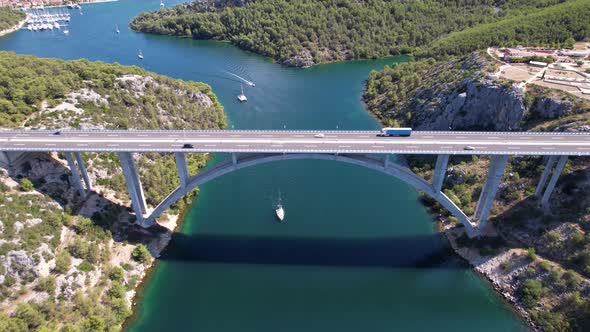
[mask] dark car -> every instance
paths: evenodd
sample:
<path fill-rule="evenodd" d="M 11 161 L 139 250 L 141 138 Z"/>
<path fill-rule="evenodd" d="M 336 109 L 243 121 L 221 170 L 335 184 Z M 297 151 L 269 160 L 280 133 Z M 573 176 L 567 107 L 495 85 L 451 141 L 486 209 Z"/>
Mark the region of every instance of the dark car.
<path fill-rule="evenodd" d="M 187 143 L 186 143 L 181 147 L 184 148 L 194 148 L 193 144 Z"/>
<path fill-rule="evenodd" d="M 57 130 L 59 131 L 56 131 L 52 134 L 55 135 L 61 135 L 61 131 Z"/>

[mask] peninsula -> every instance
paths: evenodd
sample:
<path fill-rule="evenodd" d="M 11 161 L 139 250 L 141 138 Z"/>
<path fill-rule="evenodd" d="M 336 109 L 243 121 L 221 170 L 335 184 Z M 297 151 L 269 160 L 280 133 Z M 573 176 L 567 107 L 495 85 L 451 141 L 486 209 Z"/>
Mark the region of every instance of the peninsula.
<path fill-rule="evenodd" d="M 125 186 L 117 155 L 88 153 L 82 155 L 93 184 L 93 193 L 82 198 L 71 185 L 72 174 L 62 153 L 38 153 L 13 161 L 0 176 L 0 229 L 0 308 L 0 331 L 47 329 L 65 331 L 89 331 L 120 330 L 122 322 L 130 315 L 136 289 L 153 262 L 170 240 L 178 215 L 195 195 L 189 195 L 159 219 L 161 224 L 145 229 L 137 225 L 129 207 L 129 198 L 121 188 Z M 0 52 L 1 107 L 0 125 L 4 128 L 76 128 L 80 129 L 183 128 L 221 129 L 225 127 L 225 116 L 222 108 L 207 84 L 176 80 L 137 68 L 84 60 L 66 61 Z M 147 184 L 146 199 L 149 204 L 161 200 L 161 196 L 178 186 L 178 178 L 169 172 L 174 162 L 172 156 L 154 153 L 141 156 L 137 163 L 143 181 Z M 193 174 L 206 164 L 207 156 L 192 153 L 188 159 L 189 171 Z"/>

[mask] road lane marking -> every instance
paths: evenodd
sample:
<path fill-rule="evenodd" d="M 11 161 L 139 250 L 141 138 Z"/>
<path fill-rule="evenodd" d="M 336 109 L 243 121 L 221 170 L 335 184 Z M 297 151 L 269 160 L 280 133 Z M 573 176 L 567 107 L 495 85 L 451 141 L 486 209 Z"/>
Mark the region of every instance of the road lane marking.
<path fill-rule="evenodd" d="M 218 145 L 214 144 L 206 144 L 203 146 L 208 147 L 214 147 Z"/>
<path fill-rule="evenodd" d="M 239 135 L 234 134 L 230 135 L 230 137 L 240 137 L 243 135 Z"/>
<path fill-rule="evenodd" d="M 303 135 L 293 135 L 293 137 L 302 138 L 306 136 Z"/>
<path fill-rule="evenodd" d="M 120 135 L 113 134 L 109 134 L 106 136 L 111 137 L 117 137 Z"/>
<path fill-rule="evenodd" d="M 318 146 L 316 145 L 304 145 L 304 147 L 309 148 L 314 148 Z"/>
<path fill-rule="evenodd" d="M 406 148 L 414 149 L 419 147 L 417 146 L 406 146 Z"/>
<path fill-rule="evenodd" d="M 168 135 L 168 137 L 178 137 L 178 135 L 174 134 L 172 135 Z"/>
<path fill-rule="evenodd" d="M 273 135 L 261 135 L 261 137 L 273 137 Z"/>
<path fill-rule="evenodd" d="M 139 147 L 149 147 L 153 145 L 150 144 L 139 144 Z"/>
<path fill-rule="evenodd" d="M 16 143 L 13 145 L 18 146 L 23 146 L 26 144 L 22 143 Z"/>
<path fill-rule="evenodd" d="M 50 143 L 46 143 L 46 146 L 56 146 L 56 144 Z"/>
<path fill-rule="evenodd" d="M 75 145 L 79 146 L 88 146 L 88 144 L 84 143 L 79 143 Z"/>
<path fill-rule="evenodd" d="M 453 149 L 453 147 L 451 146 L 444 146 L 439 148 L 443 149 Z"/>
<path fill-rule="evenodd" d="M 148 137 L 148 135 L 144 134 L 138 134 L 138 137 Z"/>
<path fill-rule="evenodd" d="M 90 135 L 86 134 L 79 134 L 76 136 L 81 137 L 87 137 Z"/>
<path fill-rule="evenodd" d="M 108 146 L 113 147 L 117 147 L 120 145 L 118 144 L 108 144 Z"/>
<path fill-rule="evenodd" d="M 576 149 L 580 150 L 590 150 L 590 148 L 580 147 Z"/>
<path fill-rule="evenodd" d="M 519 147 L 508 147 L 508 149 L 510 149 L 517 150 L 521 148 Z"/>
<path fill-rule="evenodd" d="M 552 150 L 556 148 L 552 147 L 541 147 L 541 149 L 548 150 Z"/>
<path fill-rule="evenodd" d="M 564 138 L 562 137 L 551 137 L 552 140 L 561 140 Z"/>
<path fill-rule="evenodd" d="M 468 137 L 464 136 L 457 136 L 454 138 L 459 139 L 465 139 Z"/>
<path fill-rule="evenodd" d="M 384 146 L 380 145 L 376 145 L 373 147 L 378 148 L 384 148 Z"/>
<path fill-rule="evenodd" d="M 361 135 L 357 137 L 361 138 L 370 138 L 370 136 L 366 135 Z"/>
<path fill-rule="evenodd" d="M 249 147 L 249 145 L 247 144 L 238 144 L 237 147 Z"/>
<path fill-rule="evenodd" d="M 500 139 L 500 137 L 494 136 L 490 136 L 486 138 L 490 139 Z"/>
<path fill-rule="evenodd" d="M 200 137 L 209 137 L 212 135 L 204 134 L 200 134 L 196 136 Z"/>
<path fill-rule="evenodd" d="M 532 137 L 519 137 L 517 138 L 527 140 L 532 139 Z"/>
<path fill-rule="evenodd" d="M 352 146 L 348 145 L 343 145 L 339 146 L 339 148 L 349 148 Z"/>

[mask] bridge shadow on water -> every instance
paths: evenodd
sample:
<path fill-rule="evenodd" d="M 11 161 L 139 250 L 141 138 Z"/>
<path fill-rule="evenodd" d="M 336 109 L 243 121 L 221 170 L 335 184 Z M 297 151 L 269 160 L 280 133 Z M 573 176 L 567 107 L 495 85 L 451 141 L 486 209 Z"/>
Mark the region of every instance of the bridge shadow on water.
<path fill-rule="evenodd" d="M 464 263 L 456 259 L 446 240 L 439 234 L 366 239 L 350 238 L 319 238 L 219 235 L 198 234 L 190 235 L 175 232 L 172 242 L 159 258 L 163 261 L 172 261 L 218 263 L 281 265 L 325 266 L 362 267 L 417 268 L 467 268 Z"/>

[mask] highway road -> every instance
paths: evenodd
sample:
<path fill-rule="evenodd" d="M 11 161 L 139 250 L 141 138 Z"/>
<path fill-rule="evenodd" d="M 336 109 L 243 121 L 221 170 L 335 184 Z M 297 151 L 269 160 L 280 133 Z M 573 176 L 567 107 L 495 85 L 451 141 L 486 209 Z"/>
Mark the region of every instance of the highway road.
<path fill-rule="evenodd" d="M 346 154 L 365 153 L 386 154 L 394 153 L 403 154 L 479 154 L 486 155 L 495 154 L 518 155 L 590 155 L 590 133 L 544 133 L 522 132 L 456 132 L 414 131 L 410 137 L 377 137 L 377 131 L 303 131 L 271 130 L 131 130 L 64 130 L 59 132 L 43 130 L 0 130 L 0 151 L 72 151 L 91 152 L 116 151 L 139 152 L 232 152 L 255 153 L 335 153 Z M 193 148 L 182 148 L 187 143 L 192 144 Z M 323 133 L 323 138 L 314 137 L 319 133 Z M 467 146 L 474 148 L 468 151 Z"/>

